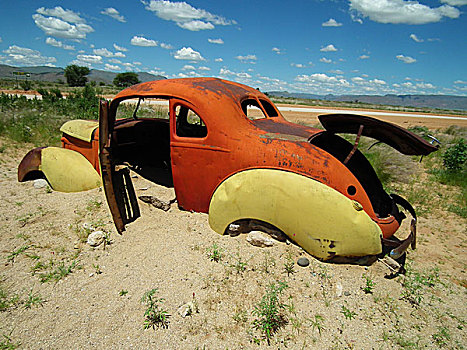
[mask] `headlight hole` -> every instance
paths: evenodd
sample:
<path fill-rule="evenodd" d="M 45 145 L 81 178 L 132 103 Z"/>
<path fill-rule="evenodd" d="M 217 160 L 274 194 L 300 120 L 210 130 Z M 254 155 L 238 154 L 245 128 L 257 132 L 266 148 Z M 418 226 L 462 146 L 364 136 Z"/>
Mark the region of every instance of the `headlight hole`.
<path fill-rule="evenodd" d="M 347 193 L 352 196 L 356 194 L 357 190 L 356 192 L 356 187 L 352 185 L 347 188 Z"/>

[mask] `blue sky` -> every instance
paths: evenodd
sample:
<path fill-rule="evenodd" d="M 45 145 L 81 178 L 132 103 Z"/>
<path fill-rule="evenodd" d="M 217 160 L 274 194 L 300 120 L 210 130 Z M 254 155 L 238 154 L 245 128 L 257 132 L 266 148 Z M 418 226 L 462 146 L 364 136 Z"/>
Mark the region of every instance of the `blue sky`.
<path fill-rule="evenodd" d="M 342 0 L 266 1 L 251 0 L 229 1 L 189 1 L 185 2 L 152 0 L 74 1 L 43 1 L 5 0 L 0 2 L 0 63 L 17 66 L 47 65 L 60 67 L 75 64 L 116 72 L 145 71 L 171 78 L 198 76 L 214 76 L 241 82 L 264 91 L 281 90 L 319 94 L 442 94 L 467 95 L 467 0 Z"/>

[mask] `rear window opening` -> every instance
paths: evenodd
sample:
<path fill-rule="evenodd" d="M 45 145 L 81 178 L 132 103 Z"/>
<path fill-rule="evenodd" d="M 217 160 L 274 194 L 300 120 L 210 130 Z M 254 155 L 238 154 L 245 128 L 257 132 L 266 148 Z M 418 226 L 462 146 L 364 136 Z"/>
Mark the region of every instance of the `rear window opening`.
<path fill-rule="evenodd" d="M 179 105 L 175 107 L 176 121 L 176 134 L 181 137 L 200 138 L 206 137 L 208 132 L 206 126 L 204 122 L 194 111 L 189 108 L 184 106 Z"/>
<path fill-rule="evenodd" d="M 248 119 L 253 120 L 263 119 L 277 117 L 278 113 L 272 104 L 267 101 L 263 99 L 259 99 L 261 106 L 256 99 L 250 98 L 242 101 L 241 106 L 244 114 Z"/>

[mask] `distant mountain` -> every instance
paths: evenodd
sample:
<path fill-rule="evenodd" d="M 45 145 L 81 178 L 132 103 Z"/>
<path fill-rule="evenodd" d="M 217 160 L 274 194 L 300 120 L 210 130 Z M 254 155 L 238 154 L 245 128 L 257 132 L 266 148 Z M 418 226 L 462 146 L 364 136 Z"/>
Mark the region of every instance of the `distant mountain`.
<path fill-rule="evenodd" d="M 286 91 L 271 91 L 267 93 L 271 96 L 292 98 L 305 99 L 310 99 L 345 102 L 355 102 L 382 105 L 386 105 L 408 107 L 429 108 L 467 111 L 467 96 L 439 95 L 394 95 L 390 94 L 382 96 L 380 95 L 320 95 L 301 93 L 290 93 Z"/>
<path fill-rule="evenodd" d="M 30 75 L 29 79 L 33 80 L 50 82 L 65 81 L 64 73 L 64 69 L 59 67 L 36 66 L 34 67 L 16 67 L 0 64 L 0 78 L 14 79 L 15 77 L 14 73 L 17 72 L 29 73 Z M 113 80 L 117 74 L 113 72 L 92 69 L 87 77 L 89 81 L 94 81 L 98 83 L 102 82 L 108 85 L 113 84 Z M 141 82 L 156 80 L 166 79 L 166 77 L 159 75 L 155 75 L 144 72 L 138 72 L 138 77 Z M 21 79 L 24 79 L 22 75 Z"/>

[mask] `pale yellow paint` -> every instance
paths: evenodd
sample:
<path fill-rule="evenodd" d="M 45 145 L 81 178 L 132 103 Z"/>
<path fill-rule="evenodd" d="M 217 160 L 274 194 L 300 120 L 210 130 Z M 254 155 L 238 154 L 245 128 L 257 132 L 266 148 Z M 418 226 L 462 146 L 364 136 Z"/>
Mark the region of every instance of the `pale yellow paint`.
<path fill-rule="evenodd" d="M 64 123 L 60 129 L 60 131 L 71 136 L 79 139 L 84 141 L 91 142 L 92 138 L 92 134 L 94 130 L 98 127 L 98 121 L 82 120 L 76 119 L 78 120 L 72 120 Z"/>
<path fill-rule="evenodd" d="M 41 150 L 41 164 L 39 168 L 44 174 L 53 189 L 62 192 L 78 192 L 100 187 L 102 184 L 101 178 L 97 172 L 86 158 L 78 152 L 68 149 L 53 147 L 48 147 Z"/>
<path fill-rule="evenodd" d="M 380 254 L 382 250 L 381 241 L 381 231 L 378 225 L 353 201 L 331 188 L 319 182 L 301 175 L 281 170 L 267 169 L 253 169 L 238 173 L 225 180 L 216 190 L 211 201 L 209 211 L 209 222 L 212 229 L 222 235 L 231 222 L 241 219 L 255 219 L 267 222 L 282 230 L 286 235 L 313 256 L 323 259 L 330 259 L 333 255 L 344 256 L 360 256 Z"/>

